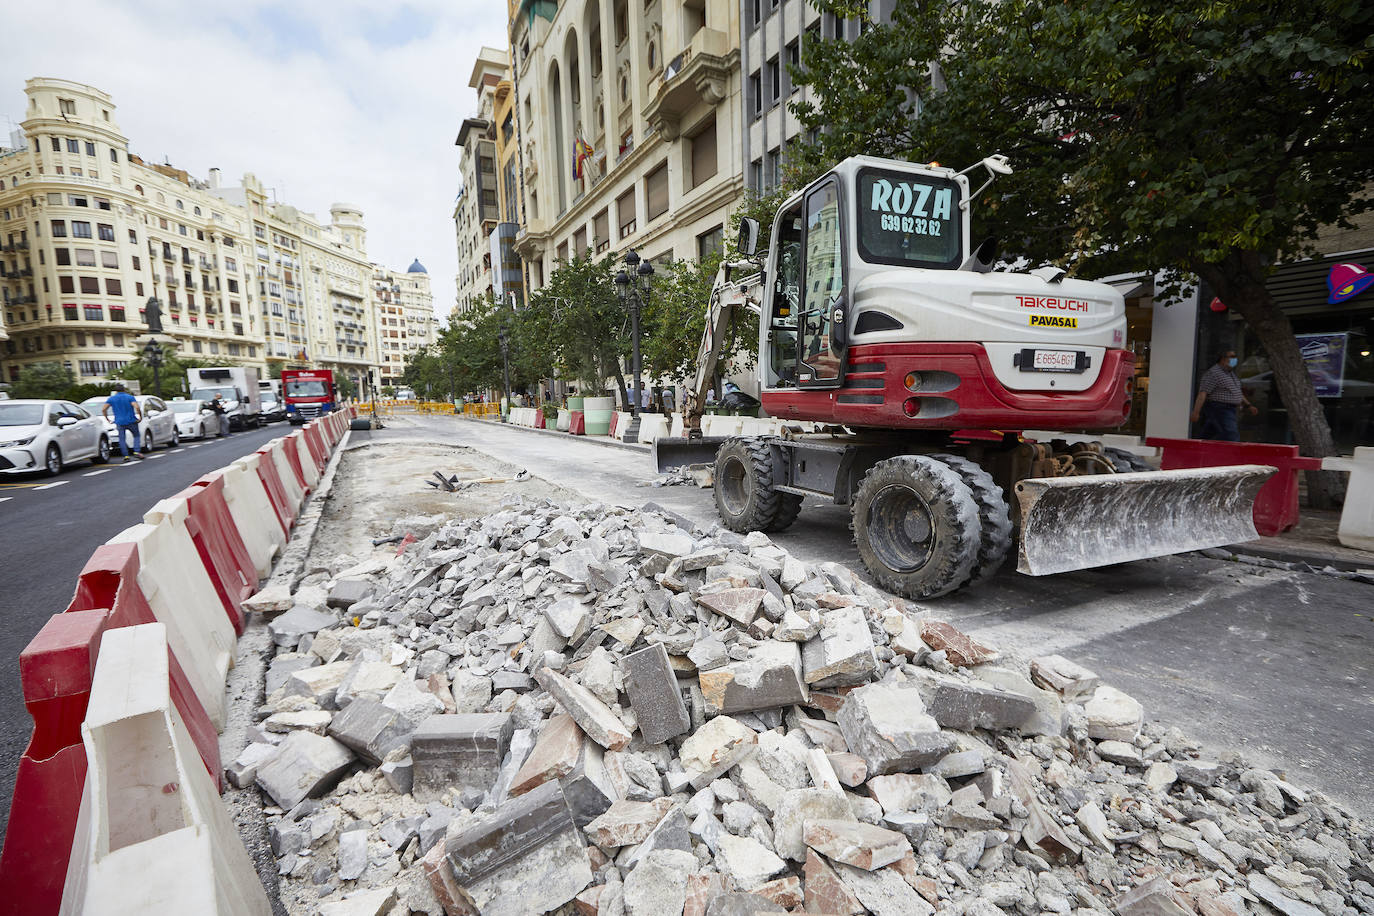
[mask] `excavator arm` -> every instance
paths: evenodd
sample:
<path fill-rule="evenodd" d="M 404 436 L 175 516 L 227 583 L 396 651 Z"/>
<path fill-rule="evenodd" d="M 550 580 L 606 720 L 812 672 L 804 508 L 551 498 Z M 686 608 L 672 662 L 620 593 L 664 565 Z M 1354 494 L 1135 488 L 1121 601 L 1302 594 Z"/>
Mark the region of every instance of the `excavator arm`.
<path fill-rule="evenodd" d="M 681 412 L 684 420 L 684 429 L 690 437 L 694 431 L 699 431 L 708 393 L 715 377 L 729 324 L 736 310 L 741 307 L 760 312 L 759 302 L 762 292 L 762 274 L 757 271 L 738 280 L 732 279 L 732 274 L 741 268 L 757 268 L 753 261 L 722 262 L 715 279 L 707 308 L 705 323 L 696 362 L 696 371 L 691 387 L 684 398 Z"/>

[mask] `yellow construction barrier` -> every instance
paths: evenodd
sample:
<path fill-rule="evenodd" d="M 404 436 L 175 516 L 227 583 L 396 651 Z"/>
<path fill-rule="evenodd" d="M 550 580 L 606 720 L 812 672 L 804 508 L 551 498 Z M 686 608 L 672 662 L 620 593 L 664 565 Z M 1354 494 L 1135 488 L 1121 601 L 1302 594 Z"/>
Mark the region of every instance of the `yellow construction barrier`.
<path fill-rule="evenodd" d="M 476 403 L 463 405 L 463 415 L 475 419 L 499 419 L 501 415 L 499 403 Z"/>

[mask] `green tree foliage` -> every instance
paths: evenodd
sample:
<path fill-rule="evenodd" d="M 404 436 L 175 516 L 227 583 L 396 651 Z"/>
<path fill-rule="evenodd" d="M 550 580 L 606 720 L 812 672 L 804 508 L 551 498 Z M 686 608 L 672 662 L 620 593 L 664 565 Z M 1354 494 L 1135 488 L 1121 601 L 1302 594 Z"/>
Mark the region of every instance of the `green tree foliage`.
<path fill-rule="evenodd" d="M 161 396 L 168 398 L 183 396 L 187 393 L 186 371 L 191 368 L 236 365 L 235 361 L 215 361 L 194 357 L 181 357 L 174 355 L 164 355 L 158 374 L 161 384 Z M 154 368 L 147 364 L 140 349 L 135 358 L 124 367 L 109 375 L 110 379 L 137 380 L 143 394 L 154 394 Z"/>
<path fill-rule="evenodd" d="M 1092 277 L 1124 270 L 1161 270 L 1178 282 L 1199 276 L 1248 323 L 1267 353 L 1295 435 L 1307 455 L 1332 455 L 1333 441 L 1287 320 L 1264 286 L 1276 263 L 1313 253 L 1318 229 L 1325 225 L 1349 226 L 1349 218 L 1370 208 L 1374 177 L 1374 121 L 1369 116 L 1374 6 L 1355 0 L 1253 3 L 1242 0 L 1108 0 L 1089 4 L 1046 4 L 1024 0 L 900 0 L 889 24 L 871 26 L 856 42 L 814 42 L 794 80 L 812 88 L 812 101 L 795 107 L 805 127 L 824 129 L 816 142 L 799 149 L 800 171 L 814 175 L 850 154 L 863 153 L 963 167 L 995 151 L 1008 155 L 1017 171 L 973 209 L 979 235 L 995 235 L 1013 253 Z M 1308 480 L 1318 503 L 1332 482 Z"/>
<path fill-rule="evenodd" d="M 664 376 L 678 383 L 689 383 L 694 377 L 711 294 L 721 261 L 721 256 L 713 256 L 699 261 L 685 260 L 672 262 L 655 273 L 650 301 L 644 320 L 644 342 L 642 353 L 647 378 Z M 736 309 L 724 335 L 719 356 L 718 371 L 723 372 L 730 364 L 752 366 L 756 360 L 758 336 L 758 317 L 747 309 Z"/>
<path fill-rule="evenodd" d="M 617 298 L 614 276 L 621 267 L 613 253 L 598 257 L 586 253 L 560 262 L 547 284 L 531 296 L 529 308 L 521 311 L 521 329 L 517 336 L 523 353 L 531 356 L 538 352 L 547 369 L 559 368 L 562 378 L 577 382 L 583 394 L 599 393 L 605 379 L 614 378 L 624 398 L 626 390 L 621 360 L 630 350 L 630 329 L 628 313 Z"/>
<path fill-rule="evenodd" d="M 340 372 L 334 375 L 336 389 L 340 398 L 345 399 L 356 398 L 358 389 L 352 378 Z"/>
<path fill-rule="evenodd" d="M 59 362 L 49 361 L 30 364 L 21 368 L 18 378 L 13 384 L 10 393 L 13 398 L 60 398 L 65 396 L 66 391 L 75 384 L 75 378 L 71 370 Z"/>

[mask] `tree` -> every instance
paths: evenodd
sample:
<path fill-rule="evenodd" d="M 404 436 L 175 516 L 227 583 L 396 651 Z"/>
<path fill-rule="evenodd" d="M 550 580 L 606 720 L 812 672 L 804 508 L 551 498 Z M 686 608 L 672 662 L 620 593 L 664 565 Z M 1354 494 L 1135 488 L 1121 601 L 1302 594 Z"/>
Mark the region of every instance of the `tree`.
<path fill-rule="evenodd" d="M 191 368 L 232 365 L 232 362 L 215 361 L 194 357 L 180 357 L 166 353 L 158 370 L 164 392 L 169 397 L 179 395 L 186 391 L 186 371 Z M 140 350 L 135 358 L 122 368 L 109 375 L 111 379 L 137 380 L 144 394 L 153 394 L 154 369 L 145 362 Z"/>
<path fill-rule="evenodd" d="M 613 277 L 619 268 L 615 255 L 608 254 L 599 258 L 589 255 L 577 255 L 560 263 L 550 276 L 547 284 L 532 295 L 527 311 L 524 345 L 537 347 L 552 358 L 551 365 L 560 369 L 564 377 L 577 380 L 585 391 L 599 391 L 604 379 L 614 377 L 625 404 L 629 401 L 621 361 L 630 351 L 628 314 L 617 298 Z"/>
<path fill-rule="evenodd" d="M 962 167 L 996 151 L 1007 154 L 1016 168 L 976 210 L 981 230 L 1032 262 L 1060 264 L 1075 273 L 1097 277 L 1126 269 L 1162 271 L 1175 291 L 1188 277 L 1199 277 L 1248 324 L 1268 355 L 1295 437 L 1306 455 L 1330 456 L 1335 445 L 1287 318 L 1264 286 L 1276 263 L 1313 254 L 1320 226 L 1342 225 L 1371 207 L 1374 184 L 1374 128 L 1368 115 L 1372 79 L 1367 71 L 1374 6 L 1354 0 L 1254 3 L 1237 0 L 1108 0 L 1090 4 L 1043 4 L 1026 0 L 901 0 L 889 24 L 871 26 L 856 42 L 814 42 L 793 80 L 812 89 L 814 101 L 794 107 L 806 128 L 825 128 L 816 141 L 799 149 L 806 170 L 814 175 L 844 156 L 860 152 Z M 1327 505 L 1338 480 L 1308 475 L 1314 505 Z M 847 4 L 821 0 L 820 7 L 851 14 Z"/>
<path fill-rule="evenodd" d="M 49 361 L 30 364 L 21 368 L 18 377 L 11 389 L 11 396 L 17 399 L 28 398 L 42 399 L 63 397 L 66 391 L 75 384 L 75 377 L 71 370 L 58 361 Z"/>
<path fill-rule="evenodd" d="M 335 374 L 335 387 L 340 398 L 345 399 L 351 399 L 357 397 L 357 386 L 351 377 L 341 372 Z"/>

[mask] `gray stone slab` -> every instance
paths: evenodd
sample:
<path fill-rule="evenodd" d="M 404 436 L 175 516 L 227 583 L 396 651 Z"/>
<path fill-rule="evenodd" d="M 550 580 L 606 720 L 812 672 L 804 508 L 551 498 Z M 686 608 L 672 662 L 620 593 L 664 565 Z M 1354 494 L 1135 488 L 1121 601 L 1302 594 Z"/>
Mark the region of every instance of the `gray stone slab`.
<path fill-rule="evenodd" d="M 374 586 L 371 580 L 359 578 L 345 578 L 337 581 L 329 593 L 327 599 L 327 605 L 332 608 L 341 609 L 346 609 L 371 595 Z"/>
<path fill-rule="evenodd" d="M 287 683 L 293 673 L 321 665 L 321 659 L 312 653 L 281 658 L 275 658 L 267 669 L 264 680 L 264 693 L 269 696 Z"/>
<path fill-rule="evenodd" d="M 930 689 L 927 701 L 928 712 L 941 726 L 966 731 L 977 728 L 992 729 L 1013 728 L 1025 721 L 1036 712 L 1036 706 L 1031 700 L 1019 694 L 942 678 Z"/>
<path fill-rule="evenodd" d="M 650 744 L 660 744 L 673 737 L 686 733 L 690 727 L 690 720 L 666 650 L 662 644 L 654 643 L 644 649 L 625 655 L 620 663 L 626 692 L 645 741 Z"/>
<path fill-rule="evenodd" d="M 424 720 L 411 736 L 411 753 L 414 763 L 414 795 L 421 801 L 434 800 L 448 788 L 457 788 L 473 808 L 490 789 L 497 778 L 513 729 L 513 718 L 507 713 L 483 714 L 434 715 Z"/>
<path fill-rule="evenodd" d="M 414 727 L 406 718 L 378 701 L 366 698 L 358 698 L 333 717 L 327 730 L 328 734 L 347 746 L 365 760 L 374 765 L 380 764 L 389 751 L 398 746 L 407 744 Z"/>
<path fill-rule="evenodd" d="M 732 713 L 794 705 L 807 702 L 810 693 L 803 682 L 801 652 L 797 643 L 776 641 L 770 639 L 750 648 L 746 658 L 709 671 L 699 672 L 698 681 L 707 705 L 708 714 Z"/>
<path fill-rule="evenodd" d="M 276 754 L 258 766 L 257 782 L 272 798 L 279 807 L 288 810 L 307 798 L 322 794 L 334 785 L 354 759 L 353 753 L 337 740 L 302 730 L 293 732 L 283 740 Z"/>
<path fill-rule="evenodd" d="M 953 739 L 941 732 L 935 720 L 923 711 L 924 707 L 918 690 L 882 684 L 869 684 L 849 693 L 836 716 L 837 722 L 851 750 L 865 759 L 870 776 L 909 771 L 933 764 L 955 748 Z"/>
<path fill-rule="evenodd" d="M 631 740 L 631 732 L 609 707 L 583 686 L 545 667 L 535 673 L 536 680 L 573 718 L 585 734 L 608 750 L 622 750 Z"/>
<path fill-rule="evenodd" d="M 820 634 L 804 643 L 802 652 L 806 683 L 815 687 L 829 687 L 853 685 L 866 683 L 874 678 L 878 668 L 874 644 L 862 610 L 856 607 L 847 607 L 823 613 Z"/>
<path fill-rule="evenodd" d="M 295 605 L 285 613 L 275 618 L 268 624 L 269 632 L 275 645 L 294 649 L 303 636 L 339 624 L 339 617 L 334 613 L 315 609 L 302 605 Z"/>

